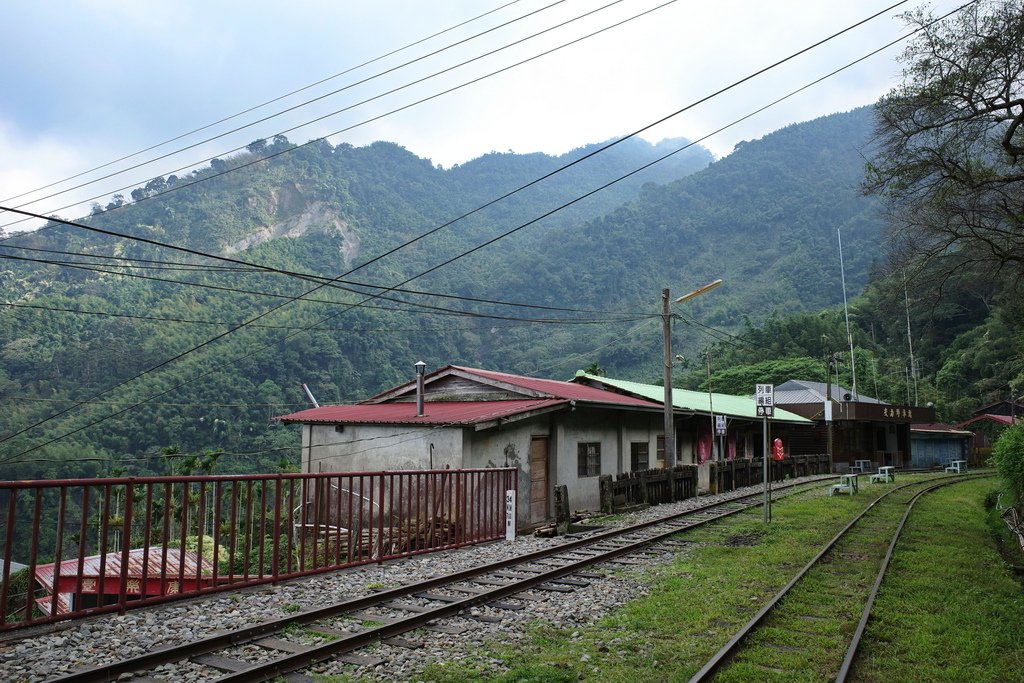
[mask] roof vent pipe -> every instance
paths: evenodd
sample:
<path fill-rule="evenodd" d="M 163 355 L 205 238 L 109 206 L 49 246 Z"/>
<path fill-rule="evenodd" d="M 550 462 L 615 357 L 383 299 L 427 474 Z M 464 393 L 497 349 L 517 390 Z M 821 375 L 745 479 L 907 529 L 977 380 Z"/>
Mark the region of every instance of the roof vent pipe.
<path fill-rule="evenodd" d="M 424 414 L 424 375 L 426 363 L 421 360 L 414 364 L 416 372 L 416 417 L 422 417 Z"/>
<path fill-rule="evenodd" d="M 301 384 L 303 390 L 309 401 L 315 408 L 319 408 L 320 406 L 313 395 L 311 391 L 305 383 Z"/>

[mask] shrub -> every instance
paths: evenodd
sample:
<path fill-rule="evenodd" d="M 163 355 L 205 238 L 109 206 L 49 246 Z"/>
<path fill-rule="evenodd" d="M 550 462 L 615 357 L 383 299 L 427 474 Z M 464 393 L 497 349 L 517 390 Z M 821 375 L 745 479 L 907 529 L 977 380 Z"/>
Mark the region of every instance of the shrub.
<path fill-rule="evenodd" d="M 1009 490 L 1018 504 L 1024 497 L 1024 424 L 1017 424 L 1005 429 L 996 442 L 993 449 L 992 460 L 997 470 L 1006 483 Z"/>

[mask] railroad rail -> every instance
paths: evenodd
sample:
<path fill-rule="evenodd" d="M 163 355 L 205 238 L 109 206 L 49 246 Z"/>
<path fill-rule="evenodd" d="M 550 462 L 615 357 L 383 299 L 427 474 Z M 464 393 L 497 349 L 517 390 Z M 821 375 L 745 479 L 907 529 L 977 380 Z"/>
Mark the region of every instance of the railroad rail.
<path fill-rule="evenodd" d="M 592 566 L 617 561 L 629 565 L 628 556 L 643 552 L 659 542 L 671 549 L 673 535 L 761 505 L 764 495 L 758 490 L 636 525 L 597 532 L 553 547 L 369 595 L 354 598 L 225 633 L 75 672 L 52 680 L 77 683 L 116 680 L 126 673 L 141 681 L 156 668 L 190 661 L 223 671 L 219 681 L 261 681 L 287 675 L 289 680 L 309 680 L 293 673 L 328 659 L 351 657 L 354 651 L 376 642 L 393 640 L 399 635 L 421 627 L 444 629 L 432 623 L 486 603 L 502 609 L 520 609 L 524 606 L 503 602 L 512 596 L 525 602 L 541 599 L 544 592 L 569 592 L 585 586 L 602 575 L 585 571 Z M 819 488 L 824 477 L 774 487 L 777 494 L 788 495 Z M 310 646 L 287 639 L 296 626 L 333 639 Z M 246 654 L 238 656 L 243 645 Z"/>
<path fill-rule="evenodd" d="M 846 680 L 855 658 L 875 600 L 903 529 L 914 505 L 921 496 L 943 486 L 992 475 L 988 472 L 963 476 L 943 475 L 898 486 L 883 493 L 841 530 L 692 677 L 690 683 L 706 682 L 728 667 L 738 667 L 735 673 L 741 678 L 774 669 L 767 651 L 785 652 L 793 658 L 806 660 L 803 666 L 824 678 L 834 674 L 840 683 Z M 857 616 L 847 608 L 861 601 L 865 602 L 837 673 L 834 667 L 824 673 L 820 648 L 824 642 L 826 661 L 829 654 L 843 651 L 841 637 L 832 634 L 828 637 L 819 637 L 814 648 L 790 645 L 777 625 L 800 618 L 816 620 L 839 619 L 851 627 Z M 891 532 L 885 553 L 872 552 L 879 526 L 892 521 L 901 508 L 906 508 Z M 870 592 L 862 588 L 860 580 L 874 564 L 878 567 Z M 842 562 L 825 563 L 838 556 L 842 556 Z M 827 617 L 821 614 L 822 607 L 827 608 Z M 758 646 L 764 646 L 760 655 L 756 650 Z"/>

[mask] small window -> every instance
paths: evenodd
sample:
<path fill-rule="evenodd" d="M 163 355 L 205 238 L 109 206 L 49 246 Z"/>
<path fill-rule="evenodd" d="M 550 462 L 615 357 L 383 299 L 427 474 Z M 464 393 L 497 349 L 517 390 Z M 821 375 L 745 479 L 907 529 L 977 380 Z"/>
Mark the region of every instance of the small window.
<path fill-rule="evenodd" d="M 578 443 L 578 476 L 583 477 L 597 476 L 600 474 L 601 446 L 599 442 Z"/>
<path fill-rule="evenodd" d="M 631 442 L 631 471 L 637 471 L 649 469 L 649 446 L 648 442 Z"/>
<path fill-rule="evenodd" d="M 664 464 L 665 456 L 665 438 L 664 434 L 656 436 L 656 460 Z"/>

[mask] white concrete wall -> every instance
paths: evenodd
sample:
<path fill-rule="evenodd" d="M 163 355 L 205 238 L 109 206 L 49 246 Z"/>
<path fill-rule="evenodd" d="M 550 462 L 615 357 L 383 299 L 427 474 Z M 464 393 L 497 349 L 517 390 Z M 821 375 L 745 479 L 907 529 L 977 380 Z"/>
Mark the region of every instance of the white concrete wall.
<path fill-rule="evenodd" d="M 332 425 L 304 425 L 302 431 L 302 459 L 304 472 L 336 472 L 429 469 L 432 461 L 434 468 L 463 468 L 463 428 L 434 429 L 421 427 L 406 427 L 391 425 L 346 425 L 340 433 Z"/>
<path fill-rule="evenodd" d="M 530 523 L 530 492 L 531 476 L 530 447 L 532 436 L 549 436 L 549 458 L 548 495 L 550 504 L 552 487 L 550 471 L 554 456 L 551 447 L 550 428 L 551 418 L 546 415 L 534 419 L 504 425 L 498 428 L 476 432 L 467 429 L 465 467 L 470 468 L 499 467 L 519 467 L 518 482 L 517 516 L 519 524 L 525 525 Z"/>
<path fill-rule="evenodd" d="M 578 476 L 578 447 L 580 443 L 596 442 L 601 444 L 600 474 L 615 475 L 630 468 L 630 444 L 634 441 L 647 441 L 649 445 L 649 462 L 653 468 L 656 455 L 656 441 L 663 428 L 661 415 L 649 413 L 615 413 L 611 411 L 592 411 L 578 410 L 569 414 L 563 414 L 555 430 L 556 458 L 551 488 L 563 484 L 567 486 L 570 509 L 600 510 L 599 476 Z"/>

